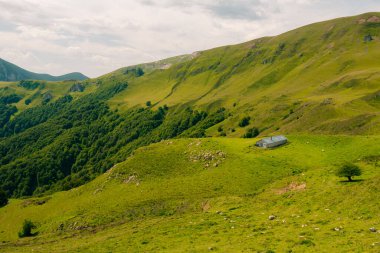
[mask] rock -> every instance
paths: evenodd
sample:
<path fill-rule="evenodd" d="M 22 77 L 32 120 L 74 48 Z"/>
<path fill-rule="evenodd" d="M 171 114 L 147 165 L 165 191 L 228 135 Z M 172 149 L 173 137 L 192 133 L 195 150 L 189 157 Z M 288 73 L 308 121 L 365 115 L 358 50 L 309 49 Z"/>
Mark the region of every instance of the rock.
<path fill-rule="evenodd" d="M 213 251 L 215 249 L 213 247 L 209 247 L 208 250 Z"/>
<path fill-rule="evenodd" d="M 372 232 L 376 233 L 377 231 L 377 229 L 373 227 L 372 226 L 369 230 Z"/>
<path fill-rule="evenodd" d="M 277 216 L 271 215 L 267 218 L 270 220 L 274 220 L 276 217 Z"/>
<path fill-rule="evenodd" d="M 340 231 L 344 228 L 340 227 L 336 227 L 332 230 L 336 231 Z"/>

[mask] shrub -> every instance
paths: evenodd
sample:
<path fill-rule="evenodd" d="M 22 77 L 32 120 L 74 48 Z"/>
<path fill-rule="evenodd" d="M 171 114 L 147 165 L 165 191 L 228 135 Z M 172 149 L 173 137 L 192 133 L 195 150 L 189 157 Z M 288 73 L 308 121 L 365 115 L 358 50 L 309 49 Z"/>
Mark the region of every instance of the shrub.
<path fill-rule="evenodd" d="M 258 136 L 259 134 L 260 133 L 258 128 L 254 127 L 254 128 L 247 129 L 249 130 L 246 132 L 247 133 L 243 135 L 243 138 L 254 138 Z"/>
<path fill-rule="evenodd" d="M 29 98 L 25 100 L 25 105 L 28 105 L 33 101 Z"/>
<path fill-rule="evenodd" d="M 146 104 L 147 107 L 150 107 L 152 105 L 151 101 L 147 101 Z"/>
<path fill-rule="evenodd" d="M 347 163 L 343 165 L 336 171 L 336 175 L 339 177 L 346 177 L 349 179 L 347 180 L 351 182 L 353 181 L 352 178 L 354 176 L 360 176 L 362 173 L 361 169 L 356 165 L 351 163 Z"/>
<path fill-rule="evenodd" d="M 250 117 L 244 117 L 239 123 L 239 127 L 244 127 L 249 125 L 250 121 Z"/>
<path fill-rule="evenodd" d="M 34 236 L 35 234 L 36 233 L 32 233 L 32 229 L 35 229 L 36 227 L 34 223 L 32 221 L 28 220 L 24 220 L 23 226 L 21 231 L 18 234 L 18 235 L 20 238 Z"/>
<path fill-rule="evenodd" d="M 8 197 L 5 191 L 1 190 L 0 191 L 0 207 L 2 207 L 8 204 Z"/>
<path fill-rule="evenodd" d="M 136 72 L 135 76 L 136 74 L 136 77 L 139 77 L 144 75 L 144 73 L 143 69 L 139 67 L 140 68 L 137 68 Z"/>
<path fill-rule="evenodd" d="M 38 82 L 40 81 L 26 80 L 20 80 L 18 86 L 19 86 L 29 90 L 33 90 L 40 86 L 42 83 Z"/>

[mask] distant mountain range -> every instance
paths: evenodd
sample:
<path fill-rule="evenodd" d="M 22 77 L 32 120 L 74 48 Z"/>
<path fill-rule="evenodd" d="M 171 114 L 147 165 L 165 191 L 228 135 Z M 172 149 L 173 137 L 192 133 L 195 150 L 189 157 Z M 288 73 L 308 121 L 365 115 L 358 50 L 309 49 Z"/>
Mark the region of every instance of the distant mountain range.
<path fill-rule="evenodd" d="M 76 80 L 83 80 L 88 79 L 88 77 L 78 72 L 71 73 L 60 76 L 53 76 L 48 74 L 44 74 L 34 73 L 26 70 L 22 68 L 4 60 L 0 58 L 0 81 L 9 81 L 32 80 L 38 80 L 53 81 Z"/>

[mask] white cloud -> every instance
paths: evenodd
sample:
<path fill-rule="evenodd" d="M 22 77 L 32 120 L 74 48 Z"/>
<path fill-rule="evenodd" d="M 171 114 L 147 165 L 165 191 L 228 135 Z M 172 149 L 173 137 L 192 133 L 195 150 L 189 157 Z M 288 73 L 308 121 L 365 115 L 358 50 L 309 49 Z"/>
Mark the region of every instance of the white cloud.
<path fill-rule="evenodd" d="M 380 10 L 380 2 L 376 0 L 339 0 L 335 1 L 325 0 L 192 0 L 185 1 L 171 0 L 110 0 L 106 1 L 96 0 L 15 0 L 11 1 L 0 0 L 0 8 L 2 12 L 0 19 L 0 56 L 31 71 L 46 72 L 57 75 L 75 71 L 80 71 L 93 77 L 109 72 L 123 66 L 152 61 L 167 57 L 201 50 L 223 45 L 242 42 L 259 37 L 278 34 L 305 24 L 341 16 L 358 14 L 363 12 Z"/>

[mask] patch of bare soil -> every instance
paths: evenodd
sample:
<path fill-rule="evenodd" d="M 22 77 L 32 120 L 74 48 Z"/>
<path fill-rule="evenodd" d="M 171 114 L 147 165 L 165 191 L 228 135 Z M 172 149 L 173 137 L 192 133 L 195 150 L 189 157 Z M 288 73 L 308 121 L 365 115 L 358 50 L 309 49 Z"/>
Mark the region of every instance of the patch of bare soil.
<path fill-rule="evenodd" d="M 380 17 L 374 16 L 373 16 L 367 20 L 367 22 L 372 23 L 380 23 Z"/>
<path fill-rule="evenodd" d="M 288 192 L 297 191 L 301 191 L 306 189 L 306 183 L 299 183 L 293 182 L 287 186 L 283 188 L 278 189 L 274 192 L 276 192 L 276 194 L 280 195 L 284 194 Z"/>

